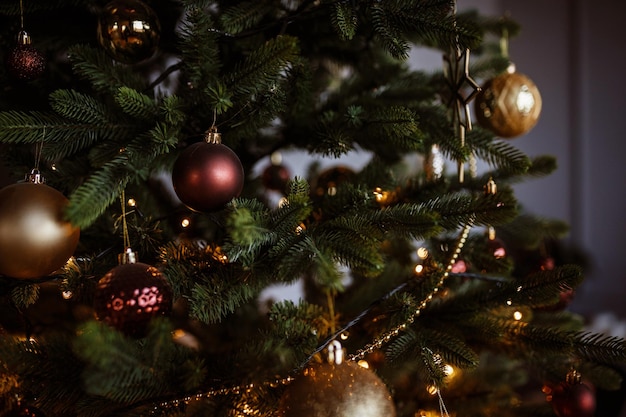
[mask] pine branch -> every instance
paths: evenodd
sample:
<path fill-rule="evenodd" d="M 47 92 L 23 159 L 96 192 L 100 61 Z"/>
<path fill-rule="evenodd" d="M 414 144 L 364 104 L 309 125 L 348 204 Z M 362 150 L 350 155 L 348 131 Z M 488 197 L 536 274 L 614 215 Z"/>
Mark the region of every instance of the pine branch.
<path fill-rule="evenodd" d="M 272 4 L 268 2 L 254 1 L 245 1 L 227 8 L 221 16 L 220 21 L 223 27 L 224 31 L 232 35 L 235 35 L 252 28 L 259 24 L 265 16 L 274 10 L 274 8 Z"/>
<path fill-rule="evenodd" d="M 214 23 L 209 14 L 203 12 L 200 6 L 188 8 L 185 22 L 181 25 L 178 45 L 181 53 L 181 63 L 183 67 L 183 71 L 189 82 L 196 90 L 202 91 L 202 86 L 212 85 L 219 79 L 218 75 L 222 65 L 219 58 L 218 36 Z"/>
<path fill-rule="evenodd" d="M 64 139 L 68 130 L 76 133 L 72 124 L 68 124 L 66 120 L 52 113 L 46 112 L 29 112 L 7 111 L 5 112 L 0 112 L 0 142 L 7 143 L 37 143 L 43 140 L 48 141 L 60 141 Z"/>
<path fill-rule="evenodd" d="M 485 131 L 473 130 L 468 133 L 467 143 L 470 145 L 476 156 L 495 167 L 500 171 L 504 172 L 508 175 L 521 175 L 526 173 L 531 166 L 531 161 L 525 154 L 514 147 L 508 142 L 501 140 L 494 141 L 491 134 L 485 134 Z"/>
<path fill-rule="evenodd" d="M 377 236 L 380 232 L 375 230 L 362 219 L 353 219 L 341 218 L 317 228 L 312 231 L 318 247 L 327 253 L 332 253 L 336 261 L 353 269 L 366 276 L 378 276 L 384 267 L 384 260 L 380 252 Z"/>
<path fill-rule="evenodd" d="M 369 11 L 374 31 L 380 40 L 384 48 L 395 58 L 404 60 L 408 58 L 409 46 L 408 42 L 403 38 L 400 32 L 394 24 L 393 19 L 384 7 L 382 3 L 376 3 L 371 5 L 368 11 Z"/>
<path fill-rule="evenodd" d="M 228 86 L 238 95 L 252 95 L 266 89 L 281 78 L 283 70 L 295 61 L 299 52 L 297 44 L 297 39 L 293 37 L 283 35 L 269 40 L 264 44 L 250 53 L 243 62 L 239 63 L 234 69 L 229 77 Z"/>
<path fill-rule="evenodd" d="M 123 112 L 132 117 L 145 120 L 149 120 L 153 119 L 156 112 L 157 106 L 153 99 L 148 96 L 128 87 L 120 87 L 115 96 L 115 102 L 119 105 Z"/>
<path fill-rule="evenodd" d="M 70 202 L 67 208 L 66 215 L 71 222 L 81 228 L 89 226 L 117 199 L 121 190 L 131 181 L 145 179 L 151 171 L 151 166 L 156 157 L 170 151 L 177 142 L 177 130 L 169 131 L 165 125 L 157 124 L 151 131 L 144 135 L 140 135 L 132 140 L 124 149 L 107 162 L 74 191 L 70 197 Z"/>
<path fill-rule="evenodd" d="M 614 365 L 622 364 L 626 358 L 626 343 L 622 338 L 585 332 L 577 334 L 574 340 L 574 344 L 578 355 L 586 360 L 593 361 L 601 364 Z"/>
<path fill-rule="evenodd" d="M 356 33 L 358 22 L 354 8 L 349 4 L 342 2 L 334 3 L 333 12 L 331 15 L 331 22 L 335 30 L 342 40 L 346 41 L 353 39 Z"/>
<path fill-rule="evenodd" d="M 93 321 L 87 322 L 74 342 L 74 348 L 77 354 L 85 363 L 86 368 L 84 375 L 87 393 L 97 397 L 103 397 L 113 402 L 109 407 L 120 409 L 126 406 L 134 407 L 143 402 L 169 394 L 177 382 L 172 380 L 172 373 L 180 371 L 181 362 L 189 356 L 184 354 L 180 346 L 175 345 L 171 337 L 167 337 L 171 331 L 171 326 L 165 320 L 153 320 L 144 344 L 127 338 L 107 325 Z M 94 410 L 95 415 L 101 414 Z M 88 407 L 87 402 L 83 406 Z"/>
<path fill-rule="evenodd" d="M 476 224 L 491 225 L 503 224 L 512 220 L 516 216 L 517 212 L 516 202 L 512 194 L 500 192 L 496 195 L 479 196 L 474 198 L 463 194 L 448 194 L 441 197 L 436 197 L 423 204 L 425 209 L 435 212 L 440 216 L 439 225 L 448 230 L 453 230 L 463 225 L 472 219 Z"/>
<path fill-rule="evenodd" d="M 107 56 L 103 50 L 94 48 L 84 45 L 77 45 L 70 48 L 68 54 L 73 66 L 74 71 L 80 76 L 89 80 L 96 91 L 113 95 L 117 92 L 118 88 L 125 86 L 137 90 L 142 90 L 146 87 L 145 80 L 137 73 L 133 71 L 129 71 L 127 66 L 123 65 L 115 64 L 111 58 Z"/>
<path fill-rule="evenodd" d="M 50 103 L 52 108 L 55 112 L 63 117 L 74 120 L 77 122 L 87 124 L 99 124 L 112 123 L 107 116 L 107 110 L 104 104 L 97 99 L 86 94 L 81 93 L 74 90 L 56 90 L 50 94 Z"/>
<path fill-rule="evenodd" d="M 228 315 L 233 313 L 245 303 L 250 301 L 258 294 L 262 287 L 262 283 L 251 279 L 250 272 L 243 272 L 234 267 L 223 266 L 217 270 L 195 275 L 195 283 L 188 298 L 190 305 L 190 315 L 204 323 L 217 323 L 221 321 Z"/>

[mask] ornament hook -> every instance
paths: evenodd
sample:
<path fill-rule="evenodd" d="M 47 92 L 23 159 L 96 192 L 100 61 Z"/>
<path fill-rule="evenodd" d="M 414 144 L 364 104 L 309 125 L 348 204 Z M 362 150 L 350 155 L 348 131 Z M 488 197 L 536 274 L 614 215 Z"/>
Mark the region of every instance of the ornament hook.
<path fill-rule="evenodd" d="M 328 361 L 330 364 L 339 365 L 343 362 L 344 356 L 344 351 L 342 347 L 340 342 L 334 339 L 330 344 L 328 348 Z"/>
<path fill-rule="evenodd" d="M 31 183 L 38 184 L 43 184 L 45 183 L 45 179 L 41 173 L 38 168 L 33 168 L 26 176 L 26 181 Z"/>
<path fill-rule="evenodd" d="M 219 133 L 216 126 L 212 125 L 205 133 L 205 139 L 204 137 L 205 142 L 209 143 L 210 144 L 220 144 L 221 142 L 221 133 Z"/>

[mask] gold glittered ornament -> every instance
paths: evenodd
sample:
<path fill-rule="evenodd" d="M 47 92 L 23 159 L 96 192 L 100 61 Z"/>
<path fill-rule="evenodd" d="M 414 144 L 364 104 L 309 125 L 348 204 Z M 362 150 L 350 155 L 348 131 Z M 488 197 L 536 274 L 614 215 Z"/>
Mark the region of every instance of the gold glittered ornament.
<path fill-rule="evenodd" d="M 488 129 L 498 136 L 504 138 L 513 138 L 527 133 L 535 126 L 539 119 L 542 105 L 542 100 L 538 89 L 534 82 L 524 75 L 516 72 L 512 65 L 508 71 L 487 81 L 475 100 L 475 112 L 478 123 L 483 127 Z"/>
<path fill-rule="evenodd" d="M 161 28 L 159 20 L 154 10 L 140 0 L 114 0 L 107 4 L 99 17 L 97 33 L 98 42 L 111 57 L 119 62 L 127 64 L 136 64 L 153 56 L 159 44 Z"/>
<path fill-rule="evenodd" d="M 309 365 L 289 386 L 281 398 L 277 416 L 282 417 L 392 417 L 396 416 L 395 406 L 385 385 L 375 373 L 352 362 L 342 360 L 335 349 L 335 353 L 331 354 L 328 362 Z"/>
<path fill-rule="evenodd" d="M 67 198 L 58 190 L 39 182 L 39 175 L 31 173 L 32 181 L 9 185 L 0 190 L 0 274 L 19 279 L 30 279 L 42 277 L 50 274 L 65 265 L 74 252 L 78 244 L 80 234 L 79 229 L 64 219 L 64 210 L 68 203 Z"/>

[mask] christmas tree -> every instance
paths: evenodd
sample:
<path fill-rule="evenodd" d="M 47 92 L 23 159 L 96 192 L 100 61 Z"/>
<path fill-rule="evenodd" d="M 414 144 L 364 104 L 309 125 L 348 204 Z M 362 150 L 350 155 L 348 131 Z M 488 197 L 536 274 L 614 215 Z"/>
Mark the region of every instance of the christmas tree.
<path fill-rule="evenodd" d="M 527 157 L 509 139 L 529 131 L 540 117 L 541 97 L 533 82 L 512 68 L 505 41 L 521 29 L 509 18 L 457 11 L 455 2 L 439 0 L 296 0 L 224 1 L 55 0 L 2 2 L 0 39 L 5 65 L 0 68 L 0 141 L 6 180 L 0 194 L 0 411 L 7 416 L 504 416 L 594 416 L 595 392 L 619 387 L 626 351 L 623 340 L 585 331 L 584 320 L 565 307 L 584 277 L 581 261 L 560 244 L 568 226 L 559 220 L 539 218 L 522 210 L 514 195 L 514 183 L 551 173 L 557 166 L 552 156 Z M 407 64 L 416 46 L 441 51 L 442 71 L 426 72 Z M 309 157 L 303 175 L 292 175 L 288 156 L 298 152 Z M 358 170 L 344 164 L 346 155 L 356 152 L 367 160 Z M 267 296 L 269 289 L 298 287 L 296 296 Z M 323 167 L 319 159 L 337 162 Z"/>

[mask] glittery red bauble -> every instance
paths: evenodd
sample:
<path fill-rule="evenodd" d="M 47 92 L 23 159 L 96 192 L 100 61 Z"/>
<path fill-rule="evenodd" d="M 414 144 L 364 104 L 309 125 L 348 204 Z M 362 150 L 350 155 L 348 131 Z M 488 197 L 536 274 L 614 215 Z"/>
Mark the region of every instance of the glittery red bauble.
<path fill-rule="evenodd" d="M 7 58 L 7 69 L 10 74 L 17 79 L 24 81 L 31 81 L 42 76 L 46 68 L 46 60 L 42 53 L 40 52 L 30 44 L 19 44 L 11 50 Z"/>
<path fill-rule="evenodd" d="M 277 416 L 285 417 L 396 417 L 395 406 L 387 387 L 373 371 L 364 368 L 352 362 L 344 362 L 338 365 L 329 363 L 314 364 L 306 368 L 289 386 L 281 398 Z"/>
<path fill-rule="evenodd" d="M 190 146 L 180 154 L 173 167 L 172 176 L 174 190 L 179 199 L 190 209 L 201 212 L 209 212 L 221 209 L 226 204 L 242 192 L 244 181 L 244 171 L 238 156 L 228 147 L 220 143 L 199 142 Z"/>
<path fill-rule="evenodd" d="M 80 233 L 79 229 L 64 219 L 64 210 L 68 203 L 67 199 L 61 192 L 47 185 L 28 182 L 9 185 L 0 190 L 0 274 L 19 279 L 29 279 L 42 277 L 50 274 L 63 266 L 73 254 L 78 244 Z"/>
<path fill-rule="evenodd" d="M 112 269 L 98 282 L 94 299 L 94 308 L 97 318 L 129 336 L 138 337 L 145 336 L 151 318 L 161 315 L 167 315 L 171 312 L 173 295 L 171 287 L 157 268 L 146 264 L 137 262 L 119 265 Z"/>
<path fill-rule="evenodd" d="M 571 383 L 563 382 L 556 386 L 552 392 L 552 406 L 554 411 L 558 417 L 594 417 L 596 405 L 595 395 L 591 388 L 585 384 L 581 383 Z"/>
<path fill-rule="evenodd" d="M 291 174 L 289 170 L 283 165 L 279 165 L 271 164 L 263 171 L 262 176 L 262 180 L 263 184 L 267 189 L 272 190 L 279 191 L 285 193 L 288 181 L 290 180 Z"/>

